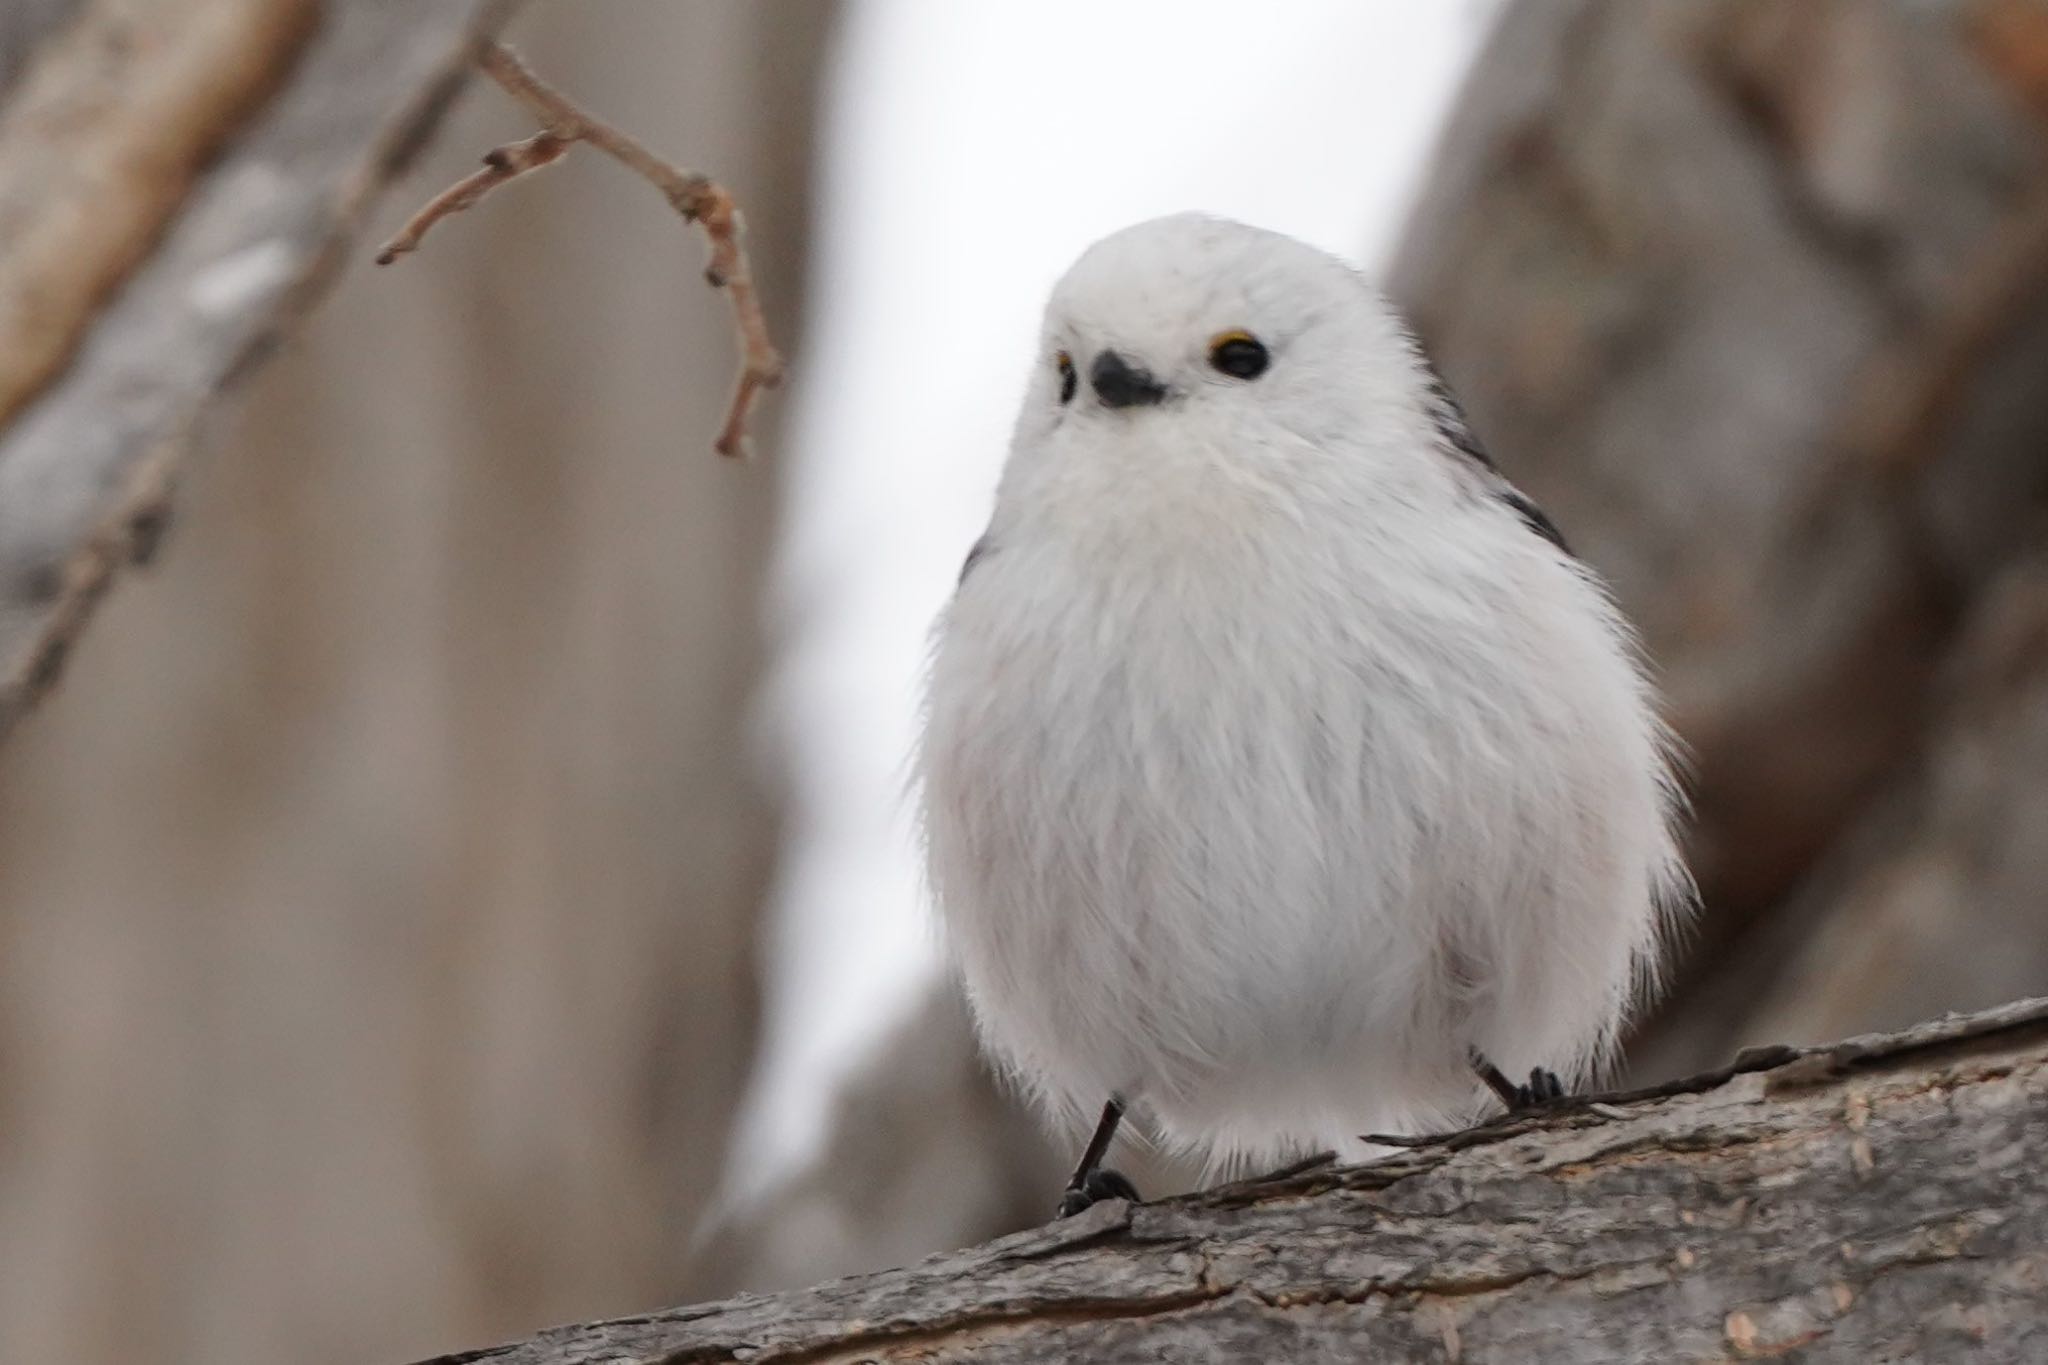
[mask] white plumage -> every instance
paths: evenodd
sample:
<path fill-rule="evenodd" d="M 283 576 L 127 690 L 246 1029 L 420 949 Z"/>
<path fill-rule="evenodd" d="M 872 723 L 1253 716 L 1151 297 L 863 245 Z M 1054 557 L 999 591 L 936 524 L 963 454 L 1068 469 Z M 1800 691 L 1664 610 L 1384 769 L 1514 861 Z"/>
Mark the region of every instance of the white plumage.
<path fill-rule="evenodd" d="M 1486 460 L 1392 307 L 1343 262 L 1273 232 L 1186 214 L 1117 232 L 1085 253 L 1055 289 L 991 522 L 936 633 L 920 769 L 932 885 L 987 1048 L 1055 1112 L 1089 1113 L 1114 1094 L 1133 1103 L 1166 1141 L 1227 1165 L 1327 1146 L 1357 1154 L 1359 1133 L 1432 1131 L 1476 1117 L 1488 1098 L 1469 1061 L 1474 1049 L 1517 1078 L 1540 1066 L 1581 1082 L 1601 1063 L 1651 975 L 1662 929 L 1684 899 L 1667 744 L 1627 629 L 1598 583 Z M 1270 364 L 1250 379 L 1219 371 L 1213 348 L 1234 333 L 1258 348 Z"/>

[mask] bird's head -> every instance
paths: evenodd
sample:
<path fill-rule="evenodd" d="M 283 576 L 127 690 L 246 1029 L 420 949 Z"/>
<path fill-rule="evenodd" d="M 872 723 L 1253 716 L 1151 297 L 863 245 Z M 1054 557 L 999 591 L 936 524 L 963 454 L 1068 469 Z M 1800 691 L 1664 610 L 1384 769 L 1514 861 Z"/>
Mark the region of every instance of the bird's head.
<path fill-rule="evenodd" d="M 1355 432 L 1378 412 L 1419 410 L 1415 398 L 1423 384 L 1413 346 L 1398 318 L 1362 276 L 1338 258 L 1277 233 L 1203 215 L 1181 214 L 1137 224 L 1095 243 L 1071 268 L 1052 293 L 1019 437 L 1044 439 L 1059 433 L 1089 442 L 1121 435 L 1146 438 L 1170 423 L 1178 440 L 1203 431 L 1227 438 L 1267 431 L 1321 444 Z"/>

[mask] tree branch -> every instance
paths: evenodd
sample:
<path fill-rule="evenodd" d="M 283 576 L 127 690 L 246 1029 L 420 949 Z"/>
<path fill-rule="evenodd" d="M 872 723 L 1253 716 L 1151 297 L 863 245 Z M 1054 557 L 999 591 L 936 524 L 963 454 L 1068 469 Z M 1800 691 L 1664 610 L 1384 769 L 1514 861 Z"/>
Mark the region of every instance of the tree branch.
<path fill-rule="evenodd" d="M 8 334 L 16 297 L 40 302 L 22 345 L 0 337 L 0 742 L 48 690 L 121 567 L 149 556 L 167 522 L 178 469 L 222 397 L 318 299 L 374 194 L 401 170 L 460 86 L 475 41 L 504 24 L 518 0 L 416 0 L 309 7 L 299 0 L 225 7 L 215 0 L 97 7 L 24 76 L 0 127 L 0 219 L 13 210 L 31 261 L 40 242 L 65 268 L 53 294 L 12 255 L 0 274 L 0 334 Z M 37 135 L 38 108 L 103 110 L 97 119 L 51 118 L 47 136 Z M 279 24 L 318 9 L 320 22 L 296 40 Z"/>
<path fill-rule="evenodd" d="M 157 7 L 93 3 L 49 43 L 0 114 L 0 216 L 7 248 L 0 256 L 0 427 L 5 425 L 71 358 L 102 302 L 145 257 L 211 155 L 282 77 L 317 20 L 317 6 L 302 0 L 201 0 Z"/>
<path fill-rule="evenodd" d="M 801 1290 L 553 1330 L 514 1345 L 442 1358 L 436 1365 L 579 1365 L 583 1362 L 1011 1361 L 1492 1360 L 1642 1361 L 1744 1358 L 2041 1360 L 2048 1357 L 2048 1180 L 2048 998 L 1823 1047 L 1757 1049 L 1708 1075 L 1501 1122 L 1362 1167 L 1319 1166 L 1153 1205 L 1102 1204 L 1086 1214 L 907 1268 Z"/>
<path fill-rule="evenodd" d="M 610 156 L 656 187 L 683 218 L 703 228 L 711 250 L 704 277 L 713 288 L 724 288 L 731 298 L 742 363 L 733 398 L 714 446 L 720 454 L 735 458 L 748 453 L 747 421 L 759 391 L 779 385 L 784 372 L 783 360 L 771 341 L 743 244 L 743 219 L 728 191 L 703 173 L 682 170 L 660 158 L 628 134 L 584 110 L 544 82 L 503 45 L 486 41 L 479 50 L 478 65 L 540 120 L 544 130 L 528 139 L 496 148 L 484 156 L 484 167 L 427 202 L 379 252 L 376 261 L 384 266 L 417 249 L 425 234 L 441 219 L 471 207 L 496 188 L 559 159 L 575 142 L 587 143 Z"/>

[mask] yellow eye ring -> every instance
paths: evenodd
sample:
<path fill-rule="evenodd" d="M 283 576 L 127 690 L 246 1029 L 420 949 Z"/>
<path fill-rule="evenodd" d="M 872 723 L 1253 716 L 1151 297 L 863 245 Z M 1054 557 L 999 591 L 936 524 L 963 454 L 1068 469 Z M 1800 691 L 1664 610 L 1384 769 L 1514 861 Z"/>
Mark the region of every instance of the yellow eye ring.
<path fill-rule="evenodd" d="M 1059 402 L 1064 405 L 1071 402 L 1077 391 L 1078 385 L 1078 375 L 1070 354 L 1063 349 L 1055 354 L 1056 367 L 1060 380 Z"/>
<path fill-rule="evenodd" d="M 1271 358 L 1267 347 L 1250 333 L 1241 329 L 1232 329 L 1215 335 L 1210 339 L 1208 354 L 1210 365 L 1220 372 L 1235 378 L 1248 380 L 1255 378 L 1268 368 Z"/>

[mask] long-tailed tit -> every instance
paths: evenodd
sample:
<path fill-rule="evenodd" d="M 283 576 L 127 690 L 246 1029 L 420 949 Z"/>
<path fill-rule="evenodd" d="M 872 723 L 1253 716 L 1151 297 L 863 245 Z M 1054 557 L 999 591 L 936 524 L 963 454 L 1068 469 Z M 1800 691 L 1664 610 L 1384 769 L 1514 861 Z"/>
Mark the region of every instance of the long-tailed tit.
<path fill-rule="evenodd" d="M 1061 1209 L 1132 1191 L 1100 1158 L 1126 1105 L 1135 1105 L 1165 1141 L 1225 1165 L 1329 1146 L 1357 1155 L 1365 1132 L 1415 1132 L 1473 1119 L 1493 1092 L 1511 1105 L 1539 1101 L 1592 1074 L 1650 981 L 1663 930 L 1686 898 L 1667 742 L 1627 624 L 1548 519 L 1496 470 L 1393 307 L 1342 261 L 1279 234 L 1185 214 L 1124 229 L 1088 250 L 1055 288 L 993 513 L 937 631 L 920 764 L 930 875 L 985 1045 L 1049 1109 L 1103 1115 Z"/>

